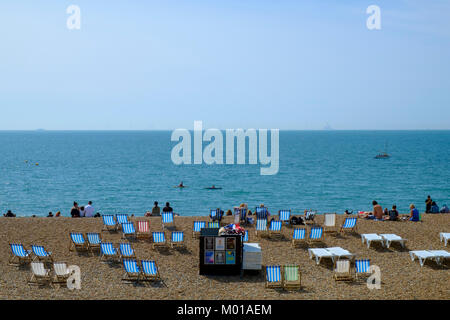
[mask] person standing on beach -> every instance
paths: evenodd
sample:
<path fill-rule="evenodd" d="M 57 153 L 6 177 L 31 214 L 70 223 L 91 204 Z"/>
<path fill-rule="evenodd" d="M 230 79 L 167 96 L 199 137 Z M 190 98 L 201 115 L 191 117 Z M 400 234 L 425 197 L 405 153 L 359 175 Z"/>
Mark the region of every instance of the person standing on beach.
<path fill-rule="evenodd" d="M 166 202 L 166 206 L 163 208 L 163 212 L 173 212 L 173 210 L 171 206 L 170 208 L 170 203 L 168 202 Z"/>
<path fill-rule="evenodd" d="M 92 205 L 92 201 L 89 201 L 87 206 L 85 207 L 84 216 L 87 217 L 93 217 L 94 215 L 94 211 L 95 213 L 94 207 Z"/>
<path fill-rule="evenodd" d="M 154 203 L 154 207 L 152 209 L 152 216 L 160 216 L 160 206 L 159 208 L 158 203 L 156 200 Z"/>
<path fill-rule="evenodd" d="M 375 219 L 383 220 L 383 210 L 381 206 L 375 200 L 372 202 L 373 206 L 373 215 Z"/>
<path fill-rule="evenodd" d="M 71 213 L 70 213 L 73 218 L 78 217 L 80 217 L 80 212 L 77 202 L 74 202 L 73 207 L 71 209 Z"/>
<path fill-rule="evenodd" d="M 426 205 L 426 209 L 425 211 L 426 213 L 430 213 L 431 211 L 432 204 L 433 200 L 431 198 L 429 194 L 427 198 L 425 201 Z"/>

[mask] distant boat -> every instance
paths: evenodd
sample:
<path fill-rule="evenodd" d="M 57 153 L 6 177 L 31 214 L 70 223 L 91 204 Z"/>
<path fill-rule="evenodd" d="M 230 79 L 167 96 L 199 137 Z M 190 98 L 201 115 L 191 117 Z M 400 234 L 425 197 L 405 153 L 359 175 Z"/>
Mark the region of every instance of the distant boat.
<path fill-rule="evenodd" d="M 382 152 L 381 152 L 374 157 L 376 159 L 383 159 L 390 158 L 390 156 L 387 152 L 387 143 L 386 142 L 385 149 L 386 151 Z"/>

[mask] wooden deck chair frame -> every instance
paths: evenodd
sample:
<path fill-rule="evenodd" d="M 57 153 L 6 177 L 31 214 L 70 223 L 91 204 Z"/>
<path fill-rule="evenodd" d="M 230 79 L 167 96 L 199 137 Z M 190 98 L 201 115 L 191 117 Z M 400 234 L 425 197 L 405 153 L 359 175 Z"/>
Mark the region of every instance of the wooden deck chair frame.
<path fill-rule="evenodd" d="M 93 254 L 94 249 L 95 250 L 99 250 L 100 252 L 100 244 L 102 242 L 102 238 L 101 233 L 93 232 L 89 232 L 85 234 L 87 243 L 88 243 L 88 247 L 89 251 Z M 100 243 L 90 243 L 88 235 L 91 234 L 97 234 L 99 238 L 100 242 Z"/>
<path fill-rule="evenodd" d="M 52 253 L 45 249 L 45 247 L 41 245 L 32 245 L 32 252 L 33 250 L 34 257 L 33 261 L 36 261 L 49 262 L 53 263 L 53 260 Z M 34 252 L 33 247 L 39 247 L 43 248 L 43 249 L 47 254 L 47 256 L 44 256 L 38 255 Z"/>
<path fill-rule="evenodd" d="M 150 224 L 148 220 L 138 220 L 136 223 L 137 228 L 136 231 L 136 238 L 139 239 L 151 239 Z M 140 226 L 142 224 L 146 224 L 147 226 L 147 231 L 141 231 Z"/>
<path fill-rule="evenodd" d="M 268 288 L 276 289 L 277 288 L 283 288 L 283 278 L 284 280 L 283 268 L 282 266 L 278 266 L 280 267 L 280 281 L 274 282 L 269 282 L 267 278 L 267 267 L 276 267 L 274 266 L 267 266 L 264 268 L 265 276 L 265 281 L 266 279 L 265 287 Z"/>
<path fill-rule="evenodd" d="M 175 216 L 173 212 L 162 212 L 161 214 L 161 218 L 162 228 L 163 230 L 169 225 L 175 228 L 176 228 L 175 223 Z M 163 220 L 163 215 L 167 214 L 170 213 L 172 214 L 172 222 L 170 223 L 164 223 Z"/>
<path fill-rule="evenodd" d="M 19 266 L 22 264 L 27 264 L 32 262 L 31 251 L 26 249 L 21 243 L 9 243 L 11 252 L 8 262 L 9 265 Z M 13 251 L 12 250 L 12 245 L 21 245 L 22 247 L 28 254 L 27 256 L 23 257 L 15 255 Z M 17 259 L 17 263 L 13 261 Z"/>
<path fill-rule="evenodd" d="M 257 237 L 261 237 L 261 236 L 265 235 L 267 236 L 268 234 L 267 219 L 257 219 L 255 225 L 255 234 Z M 265 221 L 266 229 L 264 230 L 258 230 L 258 221 Z"/>
<path fill-rule="evenodd" d="M 70 233 L 69 234 L 70 242 L 69 247 L 69 251 L 88 251 L 89 249 L 89 247 L 87 241 L 82 233 L 78 232 L 72 232 Z M 84 240 L 83 244 L 80 244 L 73 241 L 71 234 L 81 234 Z"/>
<path fill-rule="evenodd" d="M 323 242 L 324 240 L 324 231 L 323 227 L 313 226 L 309 229 L 308 237 L 307 241 L 309 245 L 319 242 Z M 311 238 L 311 234 L 314 229 L 322 229 L 321 237 L 319 238 Z"/>
<path fill-rule="evenodd" d="M 299 265 L 284 265 L 283 268 L 284 279 L 283 284 L 283 288 L 286 290 L 299 290 L 301 287 L 301 273 Z M 297 273 L 297 280 L 289 280 L 289 275 L 293 275 L 293 273 Z"/>
<path fill-rule="evenodd" d="M 114 247 L 114 246 L 115 245 L 110 242 L 106 242 L 112 244 L 112 246 L 115 250 L 115 254 L 107 254 L 100 250 L 100 261 L 105 262 L 109 260 L 110 259 L 114 259 L 116 262 L 120 262 L 121 261 L 119 249 Z"/>
<path fill-rule="evenodd" d="M 365 272 L 358 272 L 356 267 L 357 261 L 366 260 L 368 260 L 369 268 L 370 266 L 370 259 L 355 259 L 354 264 L 355 264 L 354 269 L 356 281 L 357 279 L 358 281 L 358 277 L 367 277 L 371 275 L 371 273 L 369 271 Z"/>
<path fill-rule="evenodd" d="M 268 234 L 269 238 L 275 237 L 280 238 L 282 238 L 283 234 L 282 233 L 282 221 L 278 220 L 271 220 L 269 225 L 267 229 L 268 230 Z M 279 222 L 280 224 L 280 230 L 271 230 L 270 228 L 272 223 L 277 223 Z"/>
<path fill-rule="evenodd" d="M 335 261 L 334 278 L 337 281 L 352 281 L 354 280 L 353 275 L 351 271 L 351 261 L 348 259 L 338 259 Z M 337 267 L 342 263 L 348 264 L 348 271 L 346 272 L 338 272 Z"/>
<path fill-rule="evenodd" d="M 67 284 L 67 280 L 70 276 L 71 274 L 68 269 L 67 264 L 64 262 L 54 262 L 53 265 L 54 275 L 52 281 L 53 284 Z M 67 271 L 66 273 L 59 273 L 64 269 L 68 270 Z"/>
<path fill-rule="evenodd" d="M 194 227 L 196 222 L 198 223 L 199 222 L 203 222 L 204 224 L 204 228 L 206 228 L 207 224 L 206 225 L 206 221 L 200 220 L 202 221 L 193 221 L 193 225 L 192 230 L 193 234 L 193 238 L 198 238 L 200 235 L 200 231 L 194 231 Z"/>
<path fill-rule="evenodd" d="M 336 213 L 325 213 L 324 215 L 324 219 L 323 232 L 326 233 L 337 233 L 336 219 L 337 215 Z M 332 226 L 325 225 L 326 217 L 328 216 L 334 216 L 334 225 Z"/>
<path fill-rule="evenodd" d="M 116 220 L 115 219 L 114 215 L 110 214 L 106 215 L 102 215 L 102 222 L 103 224 L 102 231 L 112 231 L 117 232 L 119 226 Z M 114 225 L 108 225 L 104 223 L 104 218 L 105 216 L 112 217 L 112 221 L 114 222 Z"/>
<path fill-rule="evenodd" d="M 130 233 L 125 233 L 123 229 L 123 224 L 119 225 L 121 226 L 122 235 L 122 239 L 129 239 L 127 238 L 137 239 L 137 233 L 136 228 L 133 222 L 130 221 L 125 224 L 133 226 L 134 232 Z"/>
<path fill-rule="evenodd" d="M 142 269 L 139 265 L 136 259 L 137 258 L 127 258 L 129 257 L 125 258 L 122 261 L 125 273 L 123 277 L 122 278 L 123 281 L 132 282 L 138 282 L 141 280 L 142 274 Z M 135 262 L 138 269 L 138 272 L 130 272 L 126 269 L 125 265 L 125 261 L 133 261 Z"/>
<path fill-rule="evenodd" d="M 154 260 L 141 260 L 141 269 L 142 273 L 143 281 L 160 281 L 162 280 L 160 275 L 159 268 L 156 261 Z M 143 261 L 153 261 L 155 265 L 156 271 L 156 275 L 151 275 L 147 274 L 144 272 Z"/>
<path fill-rule="evenodd" d="M 124 259 L 136 259 L 136 251 L 132 248 L 130 243 L 126 242 L 120 242 L 117 249 L 119 254 L 120 258 L 122 261 L 122 263 Z M 122 255 L 121 246 L 122 245 L 129 245 L 131 250 L 132 250 L 133 254 L 129 256 L 126 256 Z"/>
<path fill-rule="evenodd" d="M 186 247 L 185 240 L 185 236 L 183 231 L 174 231 L 171 233 L 170 240 L 170 247 L 172 248 L 176 247 L 180 248 L 184 248 Z M 172 238 L 174 233 L 182 233 L 183 235 L 183 240 L 181 241 L 173 241 L 173 239 Z"/>
<path fill-rule="evenodd" d="M 156 247 L 160 247 L 163 248 L 167 247 L 167 239 L 164 231 L 160 231 L 162 232 L 153 232 L 152 234 L 152 248 L 155 249 Z M 164 235 L 164 240 L 166 241 L 162 242 L 155 242 L 153 237 L 153 233 L 154 234 L 156 233 L 163 233 Z"/>
<path fill-rule="evenodd" d="M 52 283 L 51 272 L 50 274 L 50 269 L 45 269 L 45 266 L 43 262 L 31 262 L 31 272 L 32 274 L 30 279 L 27 283 L 34 285 L 45 285 L 47 284 L 53 287 Z M 45 273 L 43 274 L 39 274 L 35 273 L 34 266 L 40 270 L 41 270 Z"/>
<path fill-rule="evenodd" d="M 340 228 L 339 232 L 341 233 L 346 232 L 355 233 L 357 230 L 357 218 L 348 218 L 346 217 L 343 222 Z M 344 228 L 345 223 L 347 220 L 348 219 L 356 219 L 355 221 L 355 225 L 351 228 Z"/>
<path fill-rule="evenodd" d="M 307 228 L 305 227 L 297 227 L 295 228 L 294 228 L 292 240 L 292 246 L 295 247 L 296 247 L 300 244 L 306 244 L 307 242 Z M 304 231 L 304 238 L 302 239 L 294 239 L 294 235 L 297 229 L 303 229 Z"/>

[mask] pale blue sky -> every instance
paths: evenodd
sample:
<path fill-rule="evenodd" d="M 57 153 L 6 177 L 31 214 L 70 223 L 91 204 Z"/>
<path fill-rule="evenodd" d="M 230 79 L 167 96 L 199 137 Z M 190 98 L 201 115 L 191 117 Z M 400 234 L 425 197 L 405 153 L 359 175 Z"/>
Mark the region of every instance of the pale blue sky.
<path fill-rule="evenodd" d="M 450 129 L 450 1 L 298 1 L 226 0 L 152 1 L 22 0 L 0 2 L 0 130 L 29 129 L 41 128 L 59 130 L 119 129 L 134 130 L 192 128 L 194 120 L 202 120 L 206 128 L 241 128 L 322 129 L 328 122 L 334 129 Z M 366 28 L 366 9 L 371 3 L 381 7 L 381 30 L 371 31 Z M 81 7 L 81 30 L 66 29 L 67 8 L 71 3 Z"/>

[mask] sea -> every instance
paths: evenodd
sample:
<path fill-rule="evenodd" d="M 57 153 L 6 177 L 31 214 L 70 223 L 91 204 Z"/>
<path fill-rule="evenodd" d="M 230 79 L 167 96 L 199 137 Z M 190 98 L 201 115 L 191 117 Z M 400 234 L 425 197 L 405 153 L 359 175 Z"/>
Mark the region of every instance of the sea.
<path fill-rule="evenodd" d="M 92 200 L 96 212 L 103 214 L 125 213 L 141 216 L 152 207 L 157 200 L 162 208 L 167 201 L 177 214 L 184 216 L 208 215 L 210 209 L 221 208 L 225 211 L 246 202 L 251 210 L 263 203 L 272 214 L 281 209 L 290 209 L 293 214 L 303 213 L 305 209 L 316 210 L 320 213 L 371 210 L 373 199 L 388 209 L 395 203 L 400 212 L 405 213 L 412 202 L 423 212 L 425 201 L 428 194 L 441 206 L 450 203 L 450 131 L 279 131 L 279 172 L 274 175 L 260 175 L 261 164 L 248 164 L 248 154 L 246 164 L 174 164 L 171 158 L 172 148 L 178 143 L 171 141 L 171 131 L 4 131 L 0 132 L 0 213 L 10 210 L 18 216 L 45 216 L 50 212 L 60 211 L 63 216 L 68 216 L 74 200 L 81 206 Z M 388 159 L 374 159 L 375 155 L 387 147 Z M 213 185 L 222 188 L 215 190 L 205 189 Z M 186 188 L 174 188 L 182 181 Z"/>

